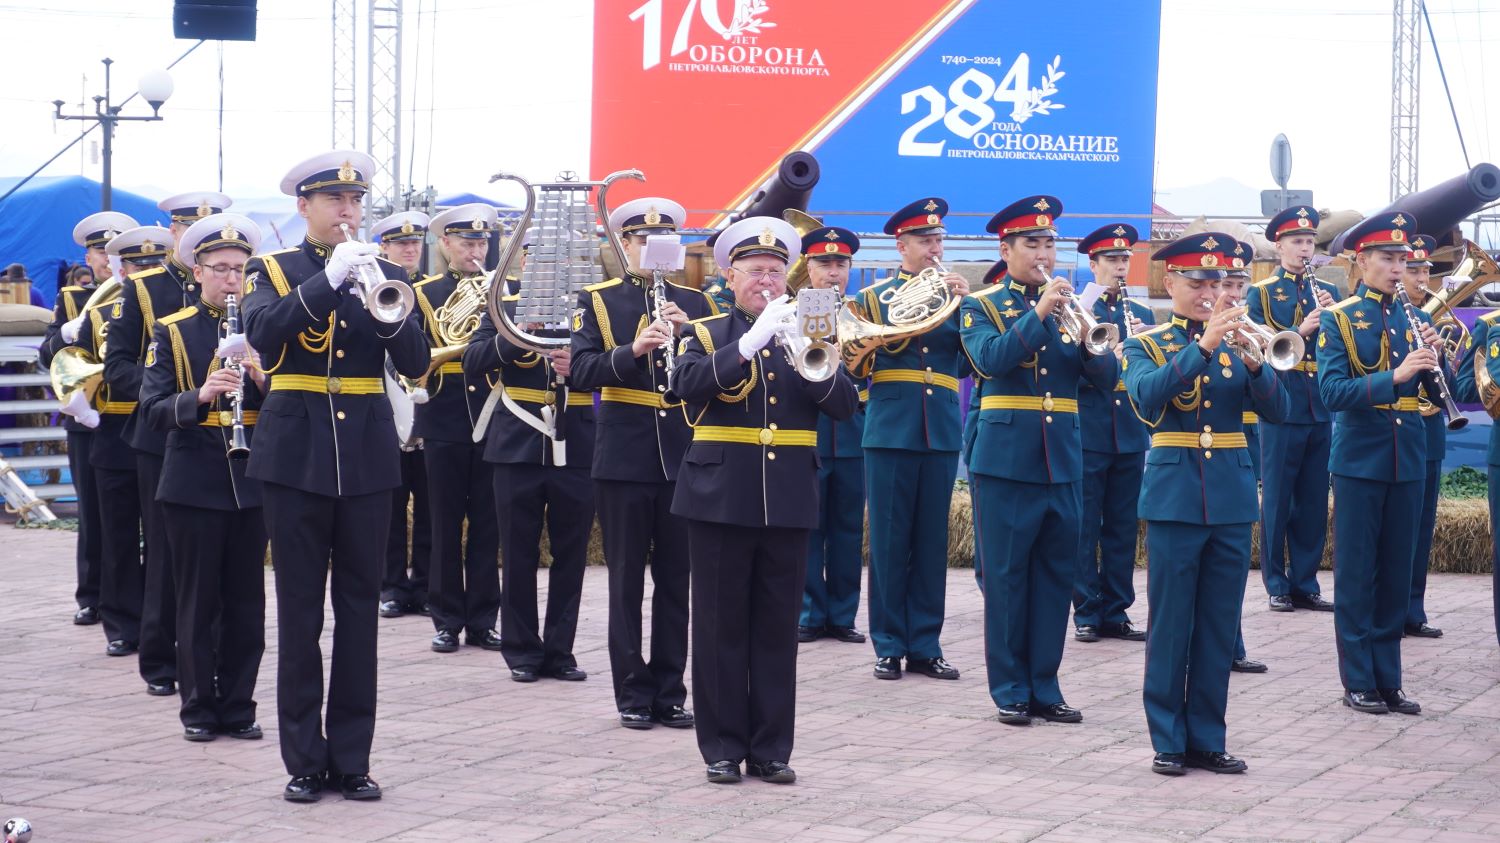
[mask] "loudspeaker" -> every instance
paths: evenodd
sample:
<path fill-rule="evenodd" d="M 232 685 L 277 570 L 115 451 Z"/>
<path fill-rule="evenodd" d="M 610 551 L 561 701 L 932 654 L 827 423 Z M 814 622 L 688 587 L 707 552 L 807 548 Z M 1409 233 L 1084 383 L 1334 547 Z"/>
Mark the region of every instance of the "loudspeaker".
<path fill-rule="evenodd" d="M 174 37 L 185 39 L 253 41 L 256 37 L 256 0 L 195 0 L 195 2 L 176 2 L 173 11 Z"/>

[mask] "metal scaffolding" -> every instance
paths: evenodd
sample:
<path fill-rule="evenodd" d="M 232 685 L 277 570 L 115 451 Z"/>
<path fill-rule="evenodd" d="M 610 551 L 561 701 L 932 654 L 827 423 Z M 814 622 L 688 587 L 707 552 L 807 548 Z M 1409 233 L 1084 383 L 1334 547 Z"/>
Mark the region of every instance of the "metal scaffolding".
<path fill-rule="evenodd" d="M 1420 32 L 1422 0 L 1394 0 L 1393 29 L 1390 171 L 1390 201 L 1417 191 L 1418 163 L 1419 117 Z"/>
<path fill-rule="evenodd" d="M 332 80 L 331 147 L 337 149 L 356 149 L 356 119 L 355 112 L 356 90 L 356 25 L 355 0 L 332 0 L 332 50 Z"/>
<path fill-rule="evenodd" d="M 367 151 L 376 162 L 377 170 L 371 177 L 371 189 L 366 198 L 366 211 L 370 219 L 377 219 L 402 208 L 401 162 L 402 0 L 370 0 L 368 22 Z"/>

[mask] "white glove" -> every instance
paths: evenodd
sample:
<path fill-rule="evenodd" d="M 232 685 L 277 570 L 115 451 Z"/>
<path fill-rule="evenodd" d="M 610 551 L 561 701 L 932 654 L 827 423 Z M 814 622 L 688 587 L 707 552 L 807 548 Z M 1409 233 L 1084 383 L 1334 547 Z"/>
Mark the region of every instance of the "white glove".
<path fill-rule="evenodd" d="M 428 391 L 422 387 L 417 387 L 410 390 L 409 396 L 413 404 L 419 405 L 428 403 L 430 396 Z"/>
<path fill-rule="evenodd" d="M 60 333 L 65 342 L 71 344 L 76 342 L 87 314 L 83 313 L 63 324 L 60 330 Z"/>
<path fill-rule="evenodd" d="M 72 393 L 68 402 L 59 409 L 61 413 L 71 417 L 84 426 L 91 428 L 96 428 L 100 422 L 99 412 L 91 407 L 86 396 L 81 389 Z"/>
<path fill-rule="evenodd" d="M 346 241 L 335 246 L 325 266 L 325 275 L 331 287 L 336 290 L 341 287 L 355 268 L 364 265 L 376 265 L 375 256 L 380 253 L 377 245 L 355 241 Z"/>
<path fill-rule="evenodd" d="M 784 295 L 769 303 L 747 332 L 741 336 L 738 342 L 740 356 L 744 359 L 750 359 L 770 342 L 781 328 L 794 317 L 797 306 Z"/>
<path fill-rule="evenodd" d="M 216 357 L 227 359 L 233 357 L 244 357 L 248 352 L 248 344 L 244 333 L 234 333 L 222 338 L 216 352 Z"/>

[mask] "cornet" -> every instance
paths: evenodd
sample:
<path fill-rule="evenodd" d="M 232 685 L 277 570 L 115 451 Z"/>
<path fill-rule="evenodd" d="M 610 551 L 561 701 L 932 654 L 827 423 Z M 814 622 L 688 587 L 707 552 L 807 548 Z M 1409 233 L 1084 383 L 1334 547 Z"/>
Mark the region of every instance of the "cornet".
<path fill-rule="evenodd" d="M 1237 318 L 1235 328 L 1227 337 L 1229 343 L 1245 358 L 1258 365 L 1267 364 L 1276 371 L 1288 371 L 1294 368 L 1304 355 L 1305 343 L 1299 333 L 1290 330 L 1275 332 L 1245 316 Z M 1235 307 L 1245 307 L 1245 300 L 1239 300 Z"/>
<path fill-rule="evenodd" d="M 1052 312 L 1058 328 L 1076 341 L 1081 342 L 1088 352 L 1096 356 L 1111 353 L 1120 341 L 1118 328 L 1112 324 L 1101 324 L 1080 306 L 1074 296 L 1069 292 L 1063 294 L 1064 302 Z M 1044 263 L 1038 262 L 1035 268 L 1046 277 L 1046 268 Z M 1057 277 L 1050 280 L 1054 283 L 1063 279 Z"/>
<path fill-rule="evenodd" d="M 781 322 L 777 328 L 776 343 L 782 347 L 790 364 L 805 379 L 812 382 L 823 382 L 834 376 L 838 364 L 839 350 L 825 338 L 835 331 L 834 316 L 839 307 L 840 294 L 835 290 L 823 290 L 808 288 L 799 293 L 797 299 L 798 309 L 793 319 Z M 762 290 L 761 294 L 770 306 L 772 299 L 769 290 Z"/>
<path fill-rule="evenodd" d="M 389 324 L 400 322 L 407 318 L 414 306 L 414 294 L 409 284 L 402 281 L 385 278 L 375 265 L 364 264 L 356 268 L 354 289 L 370 314 L 378 321 Z M 340 227 L 349 242 L 356 240 L 348 224 L 340 223 Z"/>

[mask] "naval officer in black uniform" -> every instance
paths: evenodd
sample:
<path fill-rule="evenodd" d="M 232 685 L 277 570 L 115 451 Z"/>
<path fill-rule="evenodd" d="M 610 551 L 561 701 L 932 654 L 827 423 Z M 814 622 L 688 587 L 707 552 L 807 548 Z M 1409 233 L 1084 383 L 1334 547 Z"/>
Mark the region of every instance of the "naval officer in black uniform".
<path fill-rule="evenodd" d="M 185 740 L 207 742 L 221 734 L 240 739 L 260 740 L 263 731 L 255 721 L 254 689 L 264 647 L 264 564 L 266 536 L 260 505 L 259 483 L 246 477 L 244 455 L 229 452 L 232 445 L 249 445 L 266 383 L 236 327 L 245 265 L 262 239 L 254 221 L 237 214 L 214 214 L 197 221 L 181 236 L 174 256 L 190 271 L 202 294 L 198 304 L 158 319 L 148 348 L 139 412 L 144 424 L 166 434 L 161 481 L 155 493 L 164 517 L 164 529 L 171 544 L 176 603 L 177 663 Z M 236 441 L 234 398 L 239 393 L 242 441 Z M 236 321 L 231 331 L 230 310 Z"/>
<path fill-rule="evenodd" d="M 143 378 L 146 352 L 157 320 L 196 303 L 201 292 L 189 269 L 176 259 L 175 245 L 190 223 L 230 206 L 231 199 L 218 192 L 191 192 L 169 197 L 157 205 L 171 216 L 170 228 L 149 227 L 142 233 L 132 232 L 111 242 L 111 253 L 120 252 L 123 261 L 135 264 L 121 292 L 119 314 L 112 321 L 103 377 L 121 394 L 138 395 Z M 144 586 L 141 618 L 139 666 L 149 694 L 169 696 L 176 692 L 176 604 L 170 543 L 166 535 L 162 506 L 154 497 L 161 478 L 166 434 L 149 426 L 138 409 L 126 419 L 122 436 L 135 452 L 145 550 Z M 131 254 L 126 242 L 137 235 L 138 250 Z"/>
<path fill-rule="evenodd" d="M 683 678 L 687 660 L 689 563 L 685 523 L 670 511 L 676 477 L 690 433 L 676 402 L 668 399 L 663 345 L 676 339 L 687 320 L 718 312 L 705 292 L 667 280 L 664 284 L 667 302 L 657 305 L 651 272 L 640 269 L 640 257 L 648 235 L 673 233 L 686 217 L 681 205 L 665 198 L 644 198 L 623 204 L 611 213 L 611 227 L 619 232 L 628 263 L 624 277 L 589 286 L 580 294 L 573 320 L 571 376 L 574 389 L 600 391 L 599 429 L 592 470 L 605 559 L 609 573 L 609 650 L 617 709 L 623 728 L 648 729 L 657 724 L 674 728 L 692 728 L 694 716 L 683 707 L 687 694 Z M 649 663 L 643 651 L 641 609 L 648 558 L 653 585 Z"/>
<path fill-rule="evenodd" d="M 423 439 L 432 532 L 429 602 L 435 634 L 430 643 L 432 651 L 448 653 L 459 649 L 459 632 L 466 632 L 467 643 L 498 652 L 502 638 L 495 629 L 500 605 L 499 536 L 493 517 L 495 510 L 492 470 L 472 432 L 488 391 L 483 373 L 467 374 L 460 359 L 444 361 L 412 395 L 417 403 L 413 435 Z M 468 337 L 448 335 L 486 307 L 474 280 L 483 273 L 483 261 L 499 223 L 493 206 L 472 202 L 446 211 L 432 219 L 432 229 L 440 235 L 439 245 L 449 265 L 445 272 L 420 281 L 415 287 L 418 320 L 434 352 L 467 342 Z"/>
<path fill-rule="evenodd" d="M 491 388 L 505 390 L 490 418 L 484 441 L 484 458 L 493 470 L 494 504 L 504 565 L 500 607 L 502 652 L 514 681 L 530 684 L 543 675 L 567 682 L 587 679 L 573 653 L 588 543 L 594 518 L 593 485 L 589 475 L 594 443 L 594 402 L 592 393 L 569 388 L 571 349 L 559 346 L 544 355 L 517 346 L 501 335 L 486 312 L 462 357 L 466 376 L 490 382 Z M 545 626 L 538 619 L 537 582 L 541 559 L 540 539 L 545 526 L 551 557 Z M 502 300 L 507 313 L 513 318 L 521 296 L 512 293 Z"/>
<path fill-rule="evenodd" d="M 341 225 L 356 230 L 375 161 L 359 151 L 332 151 L 296 165 L 281 182 L 282 192 L 296 197 L 299 212 L 307 221 L 307 237 L 298 247 L 257 257 L 247 265 L 245 323 L 248 343 L 260 352 L 271 377 L 247 474 L 263 483 L 262 499 L 275 572 L 278 609 L 278 720 L 283 761 L 292 778 L 283 794 L 290 801 L 315 801 L 327 784 L 353 799 L 379 798 L 380 788 L 369 776 L 369 753 L 375 724 L 377 603 L 390 513 L 390 491 L 399 484 L 399 446 L 382 376 L 387 353 L 399 373 L 414 378 L 425 372 L 429 358 L 425 337 L 411 315 L 389 322 L 376 319 L 356 294 L 362 274 L 406 282 L 403 268 L 376 259 L 376 246 L 347 239 Z M 330 563 L 334 632 L 324 735 L 321 635 Z"/>
<path fill-rule="evenodd" d="M 738 782 L 741 761 L 748 761 L 747 774 L 774 783 L 790 783 L 797 777 L 788 763 L 793 744 L 798 616 L 805 582 L 809 532 L 819 523 L 817 425 L 820 413 L 840 421 L 852 416 L 858 405 L 857 389 L 842 365 L 823 381 L 805 380 L 774 340 L 795 321 L 796 304 L 786 299 L 786 269 L 801 252 L 801 238 L 790 225 L 774 217 L 751 217 L 727 227 L 715 243 L 715 261 L 732 275 L 737 302 L 732 312 L 692 322 L 671 380 L 672 392 L 683 399 L 693 431 L 673 499 L 672 512 L 687 521 L 693 576 L 693 691 L 698 743 L 711 782 Z"/>

